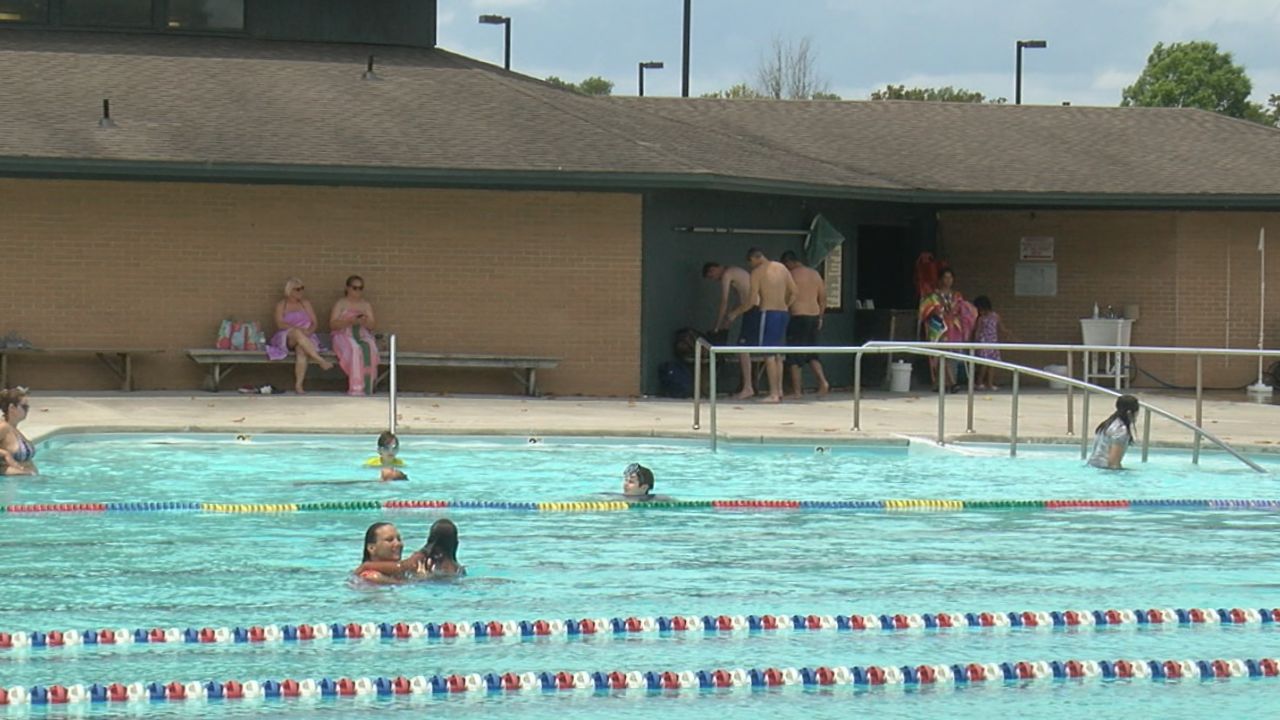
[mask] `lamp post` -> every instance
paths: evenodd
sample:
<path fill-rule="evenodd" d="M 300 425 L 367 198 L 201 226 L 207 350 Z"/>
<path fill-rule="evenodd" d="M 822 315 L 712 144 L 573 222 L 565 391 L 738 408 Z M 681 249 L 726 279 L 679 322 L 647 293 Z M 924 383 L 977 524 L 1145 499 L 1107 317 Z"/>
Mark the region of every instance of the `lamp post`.
<path fill-rule="evenodd" d="M 681 97 L 689 97 L 690 59 L 691 5 L 691 0 L 684 0 L 683 28 L 682 47 L 682 82 Z"/>
<path fill-rule="evenodd" d="M 638 63 L 638 81 L 639 96 L 644 97 L 644 71 L 647 69 L 663 69 L 664 63 L 660 61 L 649 61 Z"/>
<path fill-rule="evenodd" d="M 1041 49 L 1047 47 L 1047 42 L 1043 40 L 1018 40 L 1016 43 L 1016 75 L 1015 98 L 1015 104 L 1020 105 L 1022 93 L 1022 52 L 1024 48 L 1032 48 Z"/>
<path fill-rule="evenodd" d="M 501 25 L 505 25 L 504 50 L 504 69 L 510 71 L 511 35 L 511 18 L 507 16 L 488 14 L 479 16 L 479 23 L 484 24 Z"/>

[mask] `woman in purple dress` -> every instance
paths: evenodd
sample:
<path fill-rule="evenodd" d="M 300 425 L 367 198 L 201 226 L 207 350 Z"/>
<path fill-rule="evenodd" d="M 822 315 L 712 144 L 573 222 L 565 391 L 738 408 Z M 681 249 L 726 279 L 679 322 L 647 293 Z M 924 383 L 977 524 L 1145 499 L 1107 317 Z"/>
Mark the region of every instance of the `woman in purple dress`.
<path fill-rule="evenodd" d="M 295 374 L 295 391 L 304 395 L 303 383 L 308 357 L 326 371 L 334 365 L 319 355 L 319 342 L 315 332 L 317 325 L 316 315 L 310 302 L 301 295 L 305 287 L 300 279 L 293 277 L 286 280 L 283 298 L 276 305 L 274 317 L 278 329 L 266 346 L 266 355 L 273 360 L 284 359 L 291 350 L 296 353 Z"/>

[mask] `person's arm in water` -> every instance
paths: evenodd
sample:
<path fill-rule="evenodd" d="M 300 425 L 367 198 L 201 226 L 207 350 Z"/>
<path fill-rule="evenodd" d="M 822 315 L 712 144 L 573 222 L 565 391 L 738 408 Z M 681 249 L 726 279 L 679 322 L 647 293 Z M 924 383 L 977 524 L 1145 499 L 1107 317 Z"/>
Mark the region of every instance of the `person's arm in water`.
<path fill-rule="evenodd" d="M 415 573 L 420 571 L 425 563 L 426 557 L 422 550 L 417 550 L 401 561 L 381 561 L 371 560 L 363 562 L 356 570 L 356 574 L 365 577 L 365 573 L 370 571 L 391 577 L 411 572 Z"/>
<path fill-rule="evenodd" d="M 380 481 L 386 482 L 389 481 L 399 481 L 408 480 L 407 476 L 404 472 L 393 466 L 387 466 L 380 469 Z"/>

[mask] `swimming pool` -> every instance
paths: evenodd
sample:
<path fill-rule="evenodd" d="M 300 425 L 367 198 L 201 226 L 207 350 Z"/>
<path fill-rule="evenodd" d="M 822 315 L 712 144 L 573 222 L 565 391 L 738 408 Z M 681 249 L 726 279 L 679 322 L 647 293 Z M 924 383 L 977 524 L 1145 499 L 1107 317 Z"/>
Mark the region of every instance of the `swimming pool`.
<path fill-rule="evenodd" d="M 178 628 L 420 623 L 765 615 L 831 616 L 1171 608 L 1274 608 L 1276 513 L 1171 505 L 1118 511 L 985 508 L 926 513 L 814 508 L 803 511 L 685 507 L 623 512 L 531 512 L 500 507 L 417 510 L 350 509 L 276 513 L 162 512 L 4 513 L 0 548 L 8 578 L 0 598 L 0 631 Z M 402 438 L 410 483 L 378 484 L 358 462 L 371 454 L 372 439 L 317 436 L 67 435 L 41 443 L 41 478 L 0 481 L 5 505 L 108 502 L 294 503 L 436 498 L 471 503 L 586 501 L 620 485 L 622 466 L 638 459 L 656 470 L 659 491 L 681 499 L 879 500 L 888 498 L 1031 499 L 1280 498 L 1278 483 L 1214 454 L 1192 467 L 1185 452 L 1153 455 L 1152 462 L 1120 475 L 1082 468 L 1075 448 L 1025 448 L 1012 460 L 999 448 L 749 446 L 710 453 L 701 443 L 504 438 Z M 0 650 L 0 686 L 514 673 L 937 665 L 1066 660 L 1258 658 L 1272 653 L 1280 623 L 1129 624 L 1114 626 L 1012 627 L 888 630 L 651 631 L 537 636 L 188 643 L 180 641 Z M 422 710 L 435 704 L 456 715 L 597 717 L 752 712 L 787 717 L 830 716 L 861 710 L 886 716 L 1097 713 L 1245 715 L 1270 708 L 1278 679 L 1228 681 L 1023 681 L 871 689 L 782 687 L 765 690 L 463 693 L 378 699 L 217 701 L 141 704 L 131 711 L 157 715 L 326 714 Z M 413 548 L 442 513 L 459 523 L 470 579 L 365 592 L 346 587 L 345 575 L 358 561 L 361 533 L 373 520 L 392 519 Z M 118 712 L 118 704 L 87 705 L 90 713 Z"/>

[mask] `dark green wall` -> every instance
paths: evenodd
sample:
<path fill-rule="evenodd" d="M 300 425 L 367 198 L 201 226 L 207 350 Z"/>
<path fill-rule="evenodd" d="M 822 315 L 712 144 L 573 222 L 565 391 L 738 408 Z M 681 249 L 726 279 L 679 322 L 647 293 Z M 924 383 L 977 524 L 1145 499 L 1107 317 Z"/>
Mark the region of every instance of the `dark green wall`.
<path fill-rule="evenodd" d="M 246 0 L 246 26 L 249 36 L 264 39 L 362 43 L 434 47 L 436 40 L 436 0 Z"/>
<path fill-rule="evenodd" d="M 735 193 L 662 191 L 647 193 L 644 198 L 643 223 L 643 267 L 641 388 L 647 394 L 657 394 L 657 366 L 672 358 L 672 337 L 677 329 L 688 326 L 701 330 L 711 330 L 719 300 L 718 286 L 701 278 L 701 267 L 706 260 L 745 267 L 745 252 L 752 246 L 761 247 L 772 260 L 789 248 L 801 252 L 804 236 L 686 233 L 672 229 L 678 226 L 708 226 L 765 229 L 807 229 L 815 213 L 822 213 L 847 239 L 844 254 L 843 283 L 843 312 L 827 313 L 822 339 L 825 345 L 847 345 L 853 343 L 859 225 L 899 225 L 907 227 L 912 256 L 921 248 L 934 247 L 934 209 L 913 206 Z M 852 359 L 831 357 L 823 362 L 834 386 L 851 386 Z"/>

